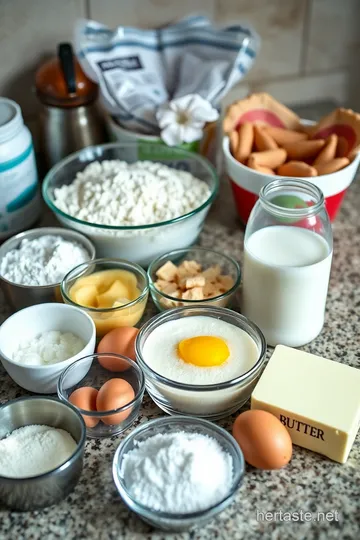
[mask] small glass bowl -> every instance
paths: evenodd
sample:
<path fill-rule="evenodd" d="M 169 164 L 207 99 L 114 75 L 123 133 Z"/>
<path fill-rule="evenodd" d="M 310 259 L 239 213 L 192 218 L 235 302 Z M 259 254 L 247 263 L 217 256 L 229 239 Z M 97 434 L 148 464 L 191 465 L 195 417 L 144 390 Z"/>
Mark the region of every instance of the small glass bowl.
<path fill-rule="evenodd" d="M 211 520 L 231 504 L 244 476 L 244 458 L 239 446 L 234 439 L 227 431 L 208 421 L 191 417 L 179 416 L 174 416 L 153 420 L 141 425 L 128 435 L 117 449 L 113 461 L 113 478 L 118 491 L 125 504 L 144 521 L 157 528 L 170 531 L 179 531 L 186 530 L 195 526 L 199 527 Z M 214 505 L 206 509 L 192 513 L 182 514 L 176 514 L 157 511 L 143 505 L 135 500 L 120 474 L 123 459 L 126 454 L 151 437 L 158 434 L 167 434 L 181 431 L 187 433 L 193 433 L 205 435 L 215 439 L 232 458 L 233 464 L 233 475 L 232 484 L 226 497 Z"/>
<path fill-rule="evenodd" d="M 147 274 L 139 265 L 120 259 L 112 259 L 102 258 L 87 262 L 77 266 L 70 271 L 64 278 L 60 286 L 61 292 L 64 302 L 80 308 L 90 315 L 94 321 L 96 328 L 98 338 L 102 337 L 112 329 L 125 326 L 135 326 L 141 318 L 144 312 L 147 303 L 149 288 Z M 110 269 L 127 270 L 136 276 L 138 288 L 141 292 L 138 298 L 128 303 L 118 307 L 102 308 L 92 308 L 78 304 L 71 299 L 71 288 L 79 278 L 91 275 L 96 272 Z"/>
<path fill-rule="evenodd" d="M 232 258 L 222 253 L 206 248 L 194 247 L 187 249 L 178 249 L 170 252 L 155 259 L 150 265 L 148 269 L 148 275 L 151 295 L 154 302 L 159 311 L 185 306 L 213 305 L 220 307 L 227 307 L 231 302 L 235 294 L 239 287 L 241 279 L 241 273 L 239 264 Z M 168 260 L 178 266 L 185 260 L 193 260 L 199 263 L 204 270 L 216 264 L 220 265 L 222 274 L 231 276 L 235 284 L 228 290 L 220 295 L 202 300 L 194 300 L 178 299 L 161 291 L 156 287 L 155 283 L 157 279 L 156 273 Z"/>
<path fill-rule="evenodd" d="M 64 402 L 69 403 L 81 413 L 86 424 L 86 428 L 87 436 L 91 438 L 101 438 L 116 435 L 126 430 L 137 419 L 145 390 L 144 377 L 142 371 L 135 362 L 125 356 L 109 353 L 104 353 L 100 354 L 93 354 L 78 360 L 64 370 L 59 379 L 57 388 L 58 396 Z M 134 399 L 122 407 L 113 410 L 97 412 L 84 410 L 76 406 L 69 401 L 70 395 L 77 389 L 84 386 L 95 388 L 99 390 L 104 383 L 113 378 L 120 378 L 126 380 L 133 388 L 135 395 Z M 128 416 L 119 423 L 110 425 L 102 421 L 102 419 L 126 411 L 130 411 Z M 89 427 L 87 420 L 96 420 L 100 421 L 93 427 Z M 83 376 L 80 382 L 78 375 L 80 371 Z M 104 367 L 105 363 L 109 368 Z M 74 381 L 79 381 L 75 384 Z"/>
<path fill-rule="evenodd" d="M 239 409 L 249 398 L 264 368 L 266 355 L 266 341 L 260 329 L 248 319 L 242 315 L 229 309 L 209 306 L 193 306 L 168 310 L 156 315 L 144 324 L 137 335 L 135 343 L 136 359 L 145 376 L 145 383 L 147 392 L 155 403 L 168 414 L 178 414 L 194 416 L 214 420 L 230 415 Z M 257 360 L 249 370 L 236 378 L 224 382 L 204 385 L 183 383 L 168 379 L 152 369 L 146 362 L 143 354 L 145 342 L 152 332 L 166 322 L 195 316 L 204 316 L 231 324 L 247 333 L 256 343 L 258 350 Z"/>

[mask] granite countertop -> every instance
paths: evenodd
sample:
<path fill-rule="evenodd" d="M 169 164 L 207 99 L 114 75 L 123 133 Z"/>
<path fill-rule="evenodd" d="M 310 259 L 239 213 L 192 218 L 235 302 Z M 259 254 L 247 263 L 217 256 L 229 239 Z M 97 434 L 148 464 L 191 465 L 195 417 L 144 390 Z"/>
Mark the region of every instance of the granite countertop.
<path fill-rule="evenodd" d="M 189 533 L 166 535 L 147 526 L 126 508 L 119 497 L 112 480 L 111 467 L 115 450 L 126 434 L 111 438 L 87 441 L 83 474 L 74 492 L 64 501 L 53 507 L 30 513 L 15 513 L 0 508 L 0 540 L 40 539 L 45 540 L 63 538 L 67 540 L 95 539 L 211 539 L 216 538 L 236 540 L 245 538 L 249 540 L 262 539 L 351 540 L 360 537 L 360 436 L 358 435 L 346 464 L 340 465 L 312 452 L 295 446 L 291 463 L 283 470 L 266 472 L 247 467 L 243 484 L 237 494 L 235 503 L 209 525 Z M 360 183 L 356 182 L 351 186 L 339 216 L 333 226 L 334 238 L 334 255 L 327 307 L 326 323 L 321 335 L 304 349 L 310 352 L 360 368 L 359 330 L 360 326 L 360 226 L 359 218 L 360 198 Z M 200 237 L 200 245 L 226 252 L 242 262 L 243 231 L 236 215 L 228 185 L 223 181 L 220 196 L 214 205 Z M 333 512 L 338 521 L 282 522 L 258 520 L 258 512 L 280 512 Z M 25 394 L 0 367 L 0 399 L 2 403 Z M 146 395 L 137 425 L 164 414 Z M 236 415 L 218 422 L 229 431 Z M 0 298 L 0 317 L 5 318 L 9 309 Z M 146 316 L 155 312 L 150 304 Z"/>

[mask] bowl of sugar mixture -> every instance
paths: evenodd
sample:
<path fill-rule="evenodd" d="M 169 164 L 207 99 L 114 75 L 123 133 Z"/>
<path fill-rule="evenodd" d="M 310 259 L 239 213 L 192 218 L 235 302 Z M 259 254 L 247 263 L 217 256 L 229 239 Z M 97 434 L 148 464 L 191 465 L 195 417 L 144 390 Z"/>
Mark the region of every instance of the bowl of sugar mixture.
<path fill-rule="evenodd" d="M 177 148 L 168 148 L 162 145 L 147 142 L 140 144 L 115 143 L 89 147 L 73 154 L 61 161 L 50 170 L 43 183 L 43 196 L 46 203 L 63 225 L 87 235 L 95 245 L 98 257 L 119 258 L 147 267 L 153 259 L 174 249 L 185 248 L 194 244 L 202 229 L 205 218 L 218 191 L 219 181 L 214 168 L 206 159 L 194 153 Z"/>
<path fill-rule="evenodd" d="M 48 302 L 61 302 L 60 284 L 65 275 L 76 265 L 95 259 L 95 248 L 91 241 L 78 232 L 58 227 L 44 227 L 26 231 L 16 235 L 0 246 L 0 286 L 10 306 L 15 310 L 21 309 L 33 305 Z"/>
<path fill-rule="evenodd" d="M 84 449 L 86 438 L 86 429 L 83 419 L 75 408 L 54 398 L 34 396 L 15 399 L 0 406 L 0 503 L 13 510 L 22 511 L 29 511 L 53 505 L 63 499 L 74 489 L 82 473 Z"/>
<path fill-rule="evenodd" d="M 92 354 L 95 350 L 96 338 L 96 331 L 94 323 L 91 317 L 80 309 L 70 305 L 54 303 L 46 303 L 25 308 L 13 314 L 0 327 L 0 359 L 4 368 L 8 374 L 19 386 L 31 392 L 49 394 L 56 392 L 58 379 L 63 371 L 77 360 Z M 69 386 L 77 384 L 87 373 L 91 366 L 91 359 L 74 370 L 68 381 Z"/>

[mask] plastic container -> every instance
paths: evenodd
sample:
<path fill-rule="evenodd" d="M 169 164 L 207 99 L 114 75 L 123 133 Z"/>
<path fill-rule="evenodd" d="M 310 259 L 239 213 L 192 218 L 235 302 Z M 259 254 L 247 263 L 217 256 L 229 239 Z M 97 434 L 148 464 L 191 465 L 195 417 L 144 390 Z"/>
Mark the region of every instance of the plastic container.
<path fill-rule="evenodd" d="M 214 169 L 208 161 L 195 153 L 176 148 L 170 148 L 163 145 L 148 143 L 141 146 L 141 152 L 137 144 L 123 144 L 117 143 L 90 147 L 69 156 L 53 167 L 46 177 L 43 184 L 43 195 L 46 203 L 55 214 L 61 223 L 84 234 L 90 238 L 94 244 L 98 257 L 118 257 L 147 267 L 154 258 L 174 249 L 183 248 L 194 244 L 202 229 L 205 218 L 218 191 L 219 183 L 218 177 Z M 141 160 L 149 160 L 155 162 L 161 162 L 172 168 L 188 171 L 198 178 L 206 182 L 210 189 L 210 194 L 207 200 L 197 208 L 186 214 L 167 221 L 141 226 L 120 226 L 100 225 L 84 221 L 65 213 L 56 207 L 54 200 L 54 190 L 73 181 L 78 172 L 83 170 L 90 162 L 118 159 L 131 163 Z"/>
<path fill-rule="evenodd" d="M 36 165 L 31 134 L 29 130 L 24 124 L 20 107 L 12 100 L 0 97 L 0 241 L 31 226 L 39 218 L 41 206 Z"/>
<path fill-rule="evenodd" d="M 240 408 L 249 398 L 261 374 L 265 363 L 266 345 L 265 339 L 259 328 L 245 317 L 229 309 L 207 306 L 192 306 L 165 311 L 155 316 L 143 325 L 136 339 L 135 346 L 137 363 L 144 372 L 146 389 L 153 401 L 168 414 L 184 414 L 213 420 L 230 415 Z M 157 328 L 168 321 L 197 316 L 208 316 L 210 322 L 222 320 L 243 330 L 255 341 L 258 349 L 258 357 L 253 366 L 246 372 L 234 379 L 216 384 L 209 384 L 205 385 L 183 383 L 171 380 L 156 372 L 148 365 L 144 356 L 144 346 L 148 336 Z"/>
<path fill-rule="evenodd" d="M 223 152 L 225 159 L 225 169 L 229 178 L 238 214 L 243 223 L 247 223 L 251 211 L 259 197 L 260 190 L 267 184 L 275 179 L 280 179 L 285 177 L 264 174 L 248 167 L 237 161 L 231 154 L 229 147 L 229 141 L 228 137 L 224 137 L 223 142 Z M 360 153 L 358 153 L 348 166 L 334 173 L 306 179 L 309 180 L 323 192 L 325 199 L 325 206 L 329 215 L 330 221 L 334 221 L 340 208 L 345 195 L 348 188 L 354 179 L 360 160 Z"/>
<path fill-rule="evenodd" d="M 181 416 L 175 416 L 171 418 L 162 418 L 150 421 L 137 427 L 120 445 L 115 454 L 112 467 L 113 477 L 116 487 L 125 504 L 144 521 L 157 528 L 169 531 L 183 531 L 193 527 L 200 527 L 214 518 L 231 504 L 242 482 L 245 470 L 244 458 L 240 448 L 233 437 L 226 431 L 212 423 L 200 419 Z M 134 499 L 129 488 L 120 474 L 122 463 L 125 455 L 147 439 L 158 434 L 164 435 L 178 431 L 199 434 L 215 439 L 227 453 L 231 456 L 233 464 L 233 477 L 229 491 L 224 498 L 208 508 L 193 513 L 179 514 L 157 511 L 145 506 Z"/>

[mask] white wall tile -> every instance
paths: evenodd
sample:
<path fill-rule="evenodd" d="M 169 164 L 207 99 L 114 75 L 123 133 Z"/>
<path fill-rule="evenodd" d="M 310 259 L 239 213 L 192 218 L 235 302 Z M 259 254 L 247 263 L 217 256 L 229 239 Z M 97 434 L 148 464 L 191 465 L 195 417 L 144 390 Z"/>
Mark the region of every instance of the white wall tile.
<path fill-rule="evenodd" d="M 215 0 L 109 0 L 89 0 L 90 12 L 91 18 L 97 21 L 108 25 L 109 27 L 114 28 L 120 25 L 140 27 L 153 27 L 160 26 L 191 14 L 204 14 L 213 17 L 215 10 Z"/>
<path fill-rule="evenodd" d="M 359 61 L 360 49 L 360 0 L 313 0 L 311 5 L 310 20 L 310 24 L 306 54 L 305 68 L 307 73 L 333 70 L 350 66 L 355 56 L 358 63 Z"/>
<path fill-rule="evenodd" d="M 281 75 L 298 74 L 300 69 L 301 49 L 306 6 L 306 0 L 218 0 L 218 7 L 217 16 L 219 21 L 233 24 L 237 21 L 246 21 L 252 24 L 262 38 L 262 47 L 254 67 L 245 80 L 260 80 L 272 78 Z"/>
<path fill-rule="evenodd" d="M 85 0 L 24 0 L 0 0 L 0 94 L 13 99 L 20 104 L 25 115 L 30 115 L 36 112 L 38 104 L 33 90 L 34 82 L 34 74 L 41 61 L 48 56 L 56 53 L 56 46 L 60 41 L 71 40 L 75 20 L 85 14 Z"/>
<path fill-rule="evenodd" d="M 287 79 L 282 79 L 278 81 L 268 82 L 265 81 L 251 84 L 251 92 L 265 91 L 274 96 L 276 99 L 289 105 L 321 100 L 324 99 L 332 99 L 341 104 L 348 105 L 349 91 L 349 74 L 345 71 L 341 71 L 330 74 L 312 75 Z"/>

